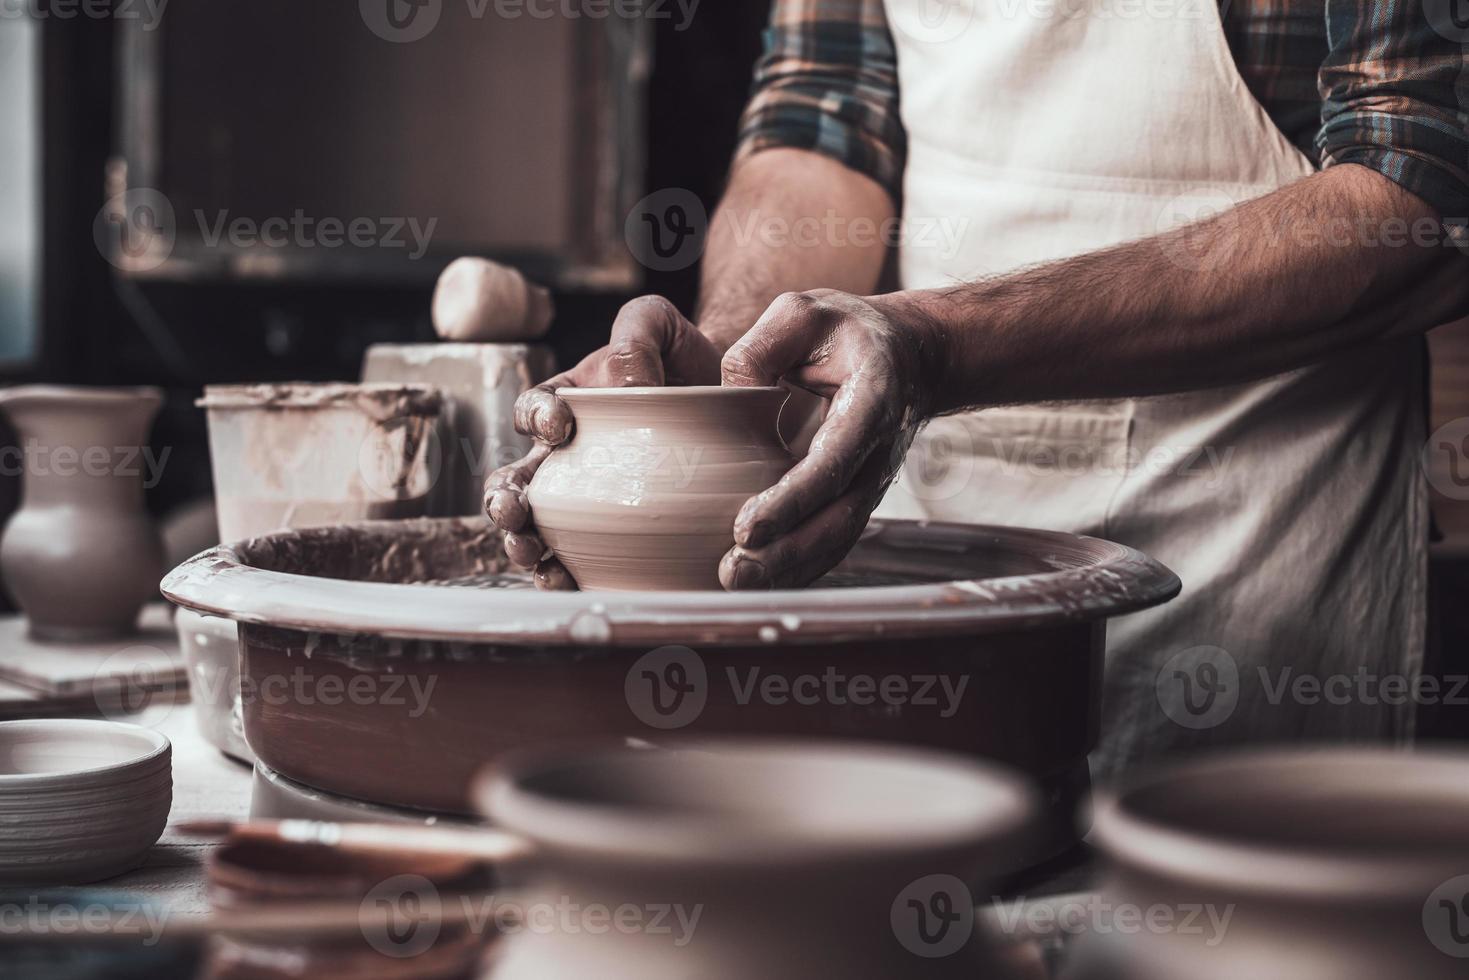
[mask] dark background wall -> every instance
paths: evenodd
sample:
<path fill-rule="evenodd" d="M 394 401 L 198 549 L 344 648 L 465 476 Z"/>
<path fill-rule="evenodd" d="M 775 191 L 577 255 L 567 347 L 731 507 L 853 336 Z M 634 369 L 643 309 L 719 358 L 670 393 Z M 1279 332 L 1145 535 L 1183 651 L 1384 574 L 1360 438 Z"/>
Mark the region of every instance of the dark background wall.
<path fill-rule="evenodd" d="M 205 383 L 355 378 L 366 346 L 376 342 L 430 340 L 429 287 L 326 285 L 119 283 L 91 240 L 93 219 L 104 199 L 104 167 L 117 146 L 114 35 L 109 19 L 49 20 L 44 27 L 44 290 L 41 358 L 32 379 L 85 384 L 155 384 L 168 390 L 168 403 L 154 431 L 154 442 L 174 450 L 163 481 L 151 494 L 150 507 L 160 513 L 210 490 L 204 420 L 192 404 Z M 704 3 L 682 32 L 674 20 L 654 20 L 654 67 L 647 109 L 647 191 L 676 187 L 691 189 L 712 209 L 721 190 L 769 5 L 764 2 Z M 632 296 L 582 294 L 558 294 L 558 315 L 549 339 L 564 365 L 598 346 L 620 304 Z M 648 272 L 646 290 L 667 295 L 690 314 L 696 298 L 698 268 L 673 273 Z"/>

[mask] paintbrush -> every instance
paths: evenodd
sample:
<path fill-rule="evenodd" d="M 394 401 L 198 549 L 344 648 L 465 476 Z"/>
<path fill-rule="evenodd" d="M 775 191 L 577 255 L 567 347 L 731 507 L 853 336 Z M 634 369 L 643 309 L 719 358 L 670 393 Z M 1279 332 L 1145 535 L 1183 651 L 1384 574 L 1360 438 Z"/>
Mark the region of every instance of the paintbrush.
<path fill-rule="evenodd" d="M 174 826 L 176 833 L 191 837 L 229 837 L 234 840 L 273 841 L 331 847 L 348 853 L 401 855 L 408 854 L 461 857 L 499 863 L 519 860 L 530 855 L 533 846 L 522 838 L 489 828 L 367 823 L 340 823 L 296 819 L 236 822 L 227 820 L 188 821 Z"/>

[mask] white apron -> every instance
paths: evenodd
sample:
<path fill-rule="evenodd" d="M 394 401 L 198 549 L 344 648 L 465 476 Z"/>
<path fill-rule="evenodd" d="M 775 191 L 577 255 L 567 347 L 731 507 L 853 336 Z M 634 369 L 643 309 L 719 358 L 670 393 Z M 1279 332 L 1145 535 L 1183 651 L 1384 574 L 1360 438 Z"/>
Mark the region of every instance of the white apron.
<path fill-rule="evenodd" d="M 1098 777 L 1193 746 L 1267 740 L 1401 740 L 1411 735 L 1415 700 L 1401 688 L 1420 671 L 1425 628 L 1427 502 L 1416 460 L 1423 441 L 1420 342 L 1411 338 L 1254 383 L 1181 395 L 988 410 L 935 420 L 920 435 L 880 515 L 1044 527 L 1097 535 L 1139 548 L 1170 566 L 1183 579 L 1183 595 L 1165 607 L 1116 620 L 1109 629 L 1101 747 L 1092 762 Z M 901 274 L 904 289 L 953 284 L 1152 235 L 1305 177 L 1315 168 L 1276 128 L 1236 71 L 1213 0 L 886 0 L 897 51 L 902 117 L 909 136 Z M 1186 250 L 1159 256 L 1208 281 L 1211 256 Z"/>

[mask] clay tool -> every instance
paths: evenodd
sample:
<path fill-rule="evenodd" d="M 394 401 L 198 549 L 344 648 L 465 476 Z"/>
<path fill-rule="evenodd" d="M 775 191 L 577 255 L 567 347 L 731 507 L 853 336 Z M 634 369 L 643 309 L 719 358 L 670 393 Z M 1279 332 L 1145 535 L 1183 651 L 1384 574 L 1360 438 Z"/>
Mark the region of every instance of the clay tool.
<path fill-rule="evenodd" d="M 547 290 L 528 282 L 518 270 L 482 258 L 466 257 L 452 262 L 439 277 L 432 303 L 432 319 L 437 335 L 446 340 L 465 342 L 513 342 L 539 339 L 546 333 L 554 314 L 553 300 Z"/>
<path fill-rule="evenodd" d="M 289 819 L 277 821 L 189 821 L 173 828 L 181 835 L 193 837 L 228 837 L 235 841 L 256 840 L 318 845 L 335 848 L 347 853 L 400 855 L 411 854 L 460 857 L 500 863 L 523 859 L 531 853 L 530 844 L 520 837 L 485 828 L 429 827 L 390 824 L 348 823 Z"/>

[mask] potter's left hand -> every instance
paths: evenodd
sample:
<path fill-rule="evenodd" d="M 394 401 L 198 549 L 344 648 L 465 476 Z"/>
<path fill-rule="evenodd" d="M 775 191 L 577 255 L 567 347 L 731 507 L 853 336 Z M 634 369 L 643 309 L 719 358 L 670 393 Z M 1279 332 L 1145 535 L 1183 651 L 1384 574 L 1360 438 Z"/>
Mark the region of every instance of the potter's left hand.
<path fill-rule="evenodd" d="M 806 455 L 776 486 L 748 500 L 733 526 L 736 545 L 722 560 L 720 582 L 729 590 L 796 587 L 810 583 L 837 564 L 852 548 L 900 467 L 909 446 L 928 413 L 943 361 L 939 331 L 902 294 L 864 298 L 831 290 L 780 295 L 752 329 L 726 353 L 722 362 L 722 379 L 726 385 L 761 386 L 783 380 L 831 399 L 830 408 Z"/>

